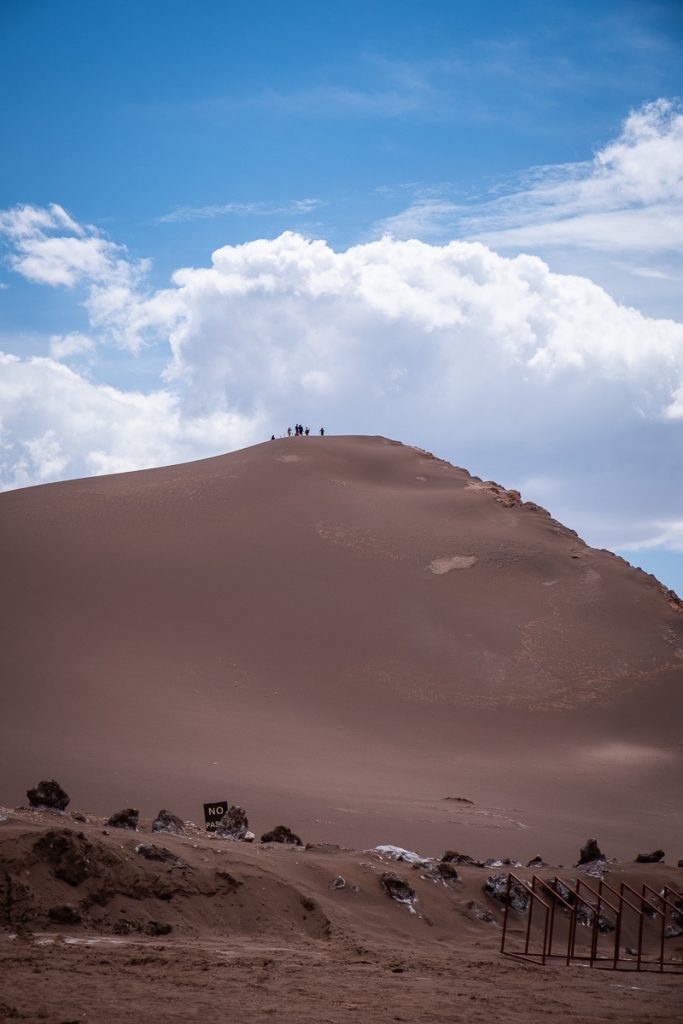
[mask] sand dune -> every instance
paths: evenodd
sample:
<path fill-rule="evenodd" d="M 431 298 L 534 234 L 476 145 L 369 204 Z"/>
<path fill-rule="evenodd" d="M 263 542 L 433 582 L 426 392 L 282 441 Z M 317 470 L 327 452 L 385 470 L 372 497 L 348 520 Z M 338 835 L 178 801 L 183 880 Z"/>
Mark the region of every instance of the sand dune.
<path fill-rule="evenodd" d="M 663 847 L 670 864 L 683 856 L 680 787 L 683 770 L 683 619 L 680 606 L 655 580 L 605 551 L 593 550 L 543 510 L 414 448 L 378 437 L 288 438 L 189 465 L 49 485 L 0 494 L 1 622 L 0 803 L 18 805 L 38 778 L 58 778 L 78 806 L 102 815 L 132 804 L 151 816 L 163 805 L 196 822 L 204 801 L 223 798 L 246 807 L 257 832 L 283 821 L 309 841 L 327 840 L 359 848 L 390 841 L 432 855 L 456 847 L 478 856 L 509 855 L 524 860 L 539 852 L 554 862 L 569 863 L 588 834 L 596 834 L 606 854 L 630 860 L 638 851 Z"/>

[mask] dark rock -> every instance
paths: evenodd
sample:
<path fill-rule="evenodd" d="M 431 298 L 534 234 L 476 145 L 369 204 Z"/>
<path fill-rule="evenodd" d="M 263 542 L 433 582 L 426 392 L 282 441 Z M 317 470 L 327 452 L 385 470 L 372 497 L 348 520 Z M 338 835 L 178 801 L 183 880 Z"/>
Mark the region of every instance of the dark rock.
<path fill-rule="evenodd" d="M 299 846 L 303 845 L 301 839 L 288 828 L 282 825 L 275 826 L 275 828 L 261 836 L 261 842 L 264 843 L 274 842 Z"/>
<path fill-rule="evenodd" d="M 135 848 L 135 852 L 147 859 L 153 861 L 164 861 L 177 860 L 176 855 L 167 849 L 153 844 L 148 844 L 140 843 Z"/>
<path fill-rule="evenodd" d="M 117 934 L 122 935 L 126 935 L 138 930 L 137 925 L 130 921 L 125 919 L 121 919 L 114 924 L 113 931 Z"/>
<path fill-rule="evenodd" d="M 336 876 L 330 884 L 330 889 L 341 889 L 345 888 L 346 884 L 345 879 L 340 875 Z"/>
<path fill-rule="evenodd" d="M 87 823 L 87 818 L 82 812 L 75 811 L 70 812 L 71 818 L 75 821 L 79 823 Z"/>
<path fill-rule="evenodd" d="M 452 862 L 441 861 L 436 864 L 435 871 L 444 881 L 459 881 L 459 875 L 457 870 Z"/>
<path fill-rule="evenodd" d="M 447 796 L 442 799 L 448 801 L 458 802 L 467 805 L 474 806 L 474 802 L 470 799 L 460 796 Z"/>
<path fill-rule="evenodd" d="M 454 863 L 481 867 L 483 866 L 483 862 L 476 860 L 468 855 L 457 852 L 458 851 L 446 850 L 442 856 L 441 862 L 448 863 L 452 862 Z"/>
<path fill-rule="evenodd" d="M 55 780 L 43 780 L 37 784 L 37 786 L 27 791 L 27 796 L 32 807 L 39 808 L 47 808 L 61 811 L 65 810 L 70 801 L 70 797 Z"/>
<path fill-rule="evenodd" d="M 139 810 L 132 808 L 128 808 L 113 814 L 107 821 L 107 825 L 118 828 L 127 828 L 137 830 L 139 819 Z"/>
<path fill-rule="evenodd" d="M 77 886 L 89 876 L 94 862 L 94 850 L 82 833 L 75 833 L 68 829 L 47 831 L 33 846 L 33 852 L 40 860 L 44 860 L 52 866 L 54 875 L 72 886 Z"/>
<path fill-rule="evenodd" d="M 635 861 L 637 863 L 658 863 L 664 860 L 665 854 L 664 850 L 656 850 L 649 854 L 638 854 Z"/>
<path fill-rule="evenodd" d="M 236 805 L 229 807 L 227 812 L 217 824 L 214 833 L 217 837 L 237 841 L 244 841 L 249 831 L 249 824 L 247 815 L 244 809 Z"/>
<path fill-rule="evenodd" d="M 172 926 L 166 923 L 162 923 L 155 921 L 149 921 L 145 927 L 145 931 L 148 935 L 155 936 L 168 935 L 172 930 Z"/>
<path fill-rule="evenodd" d="M 530 897 L 528 889 L 520 883 L 510 878 L 507 872 L 490 876 L 484 884 L 484 890 L 491 898 L 504 905 L 509 901 L 510 908 L 518 913 L 523 914 L 527 912 L 530 904 Z"/>
<path fill-rule="evenodd" d="M 466 916 L 472 920 L 478 920 L 487 923 L 496 923 L 495 915 L 488 909 L 482 906 L 472 899 L 466 906 Z"/>
<path fill-rule="evenodd" d="M 548 867 L 547 863 L 544 861 L 540 855 L 533 858 L 527 863 L 526 867 Z"/>
<path fill-rule="evenodd" d="M 379 880 L 381 886 L 388 896 L 397 902 L 405 904 L 411 907 L 415 900 L 416 896 L 415 890 L 409 883 L 393 872 L 383 872 Z"/>
<path fill-rule="evenodd" d="M 172 834 L 183 835 L 185 834 L 184 824 L 182 820 L 167 810 L 163 809 L 159 812 L 152 826 L 153 831 L 160 832 L 167 832 Z"/>
<path fill-rule="evenodd" d="M 51 921 L 61 924 L 79 924 L 82 920 L 81 914 L 77 907 L 69 904 L 65 904 L 52 907 L 48 912 L 48 916 Z"/>
<path fill-rule="evenodd" d="M 595 838 L 589 838 L 585 846 L 581 848 L 578 865 L 588 864 L 597 861 L 605 861 L 606 857 L 601 851 Z"/>
<path fill-rule="evenodd" d="M 216 877 L 220 884 L 221 890 L 231 894 L 237 891 L 237 890 L 243 883 L 228 872 L 224 870 L 218 870 L 216 873 Z"/>
<path fill-rule="evenodd" d="M 683 868 L 683 859 L 680 859 L 678 862 L 677 866 L 680 868 Z"/>

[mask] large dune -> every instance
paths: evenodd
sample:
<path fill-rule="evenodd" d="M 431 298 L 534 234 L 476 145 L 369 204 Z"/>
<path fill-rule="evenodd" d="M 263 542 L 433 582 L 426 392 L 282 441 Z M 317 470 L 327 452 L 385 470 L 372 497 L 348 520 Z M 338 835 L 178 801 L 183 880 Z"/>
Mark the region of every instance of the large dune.
<path fill-rule="evenodd" d="M 378 437 L 303 437 L 278 440 L 224 456 L 181 466 L 48 485 L 0 494 L 1 622 L 0 803 L 17 805 L 37 779 L 56 777 L 80 807 L 102 815 L 132 804 L 149 816 L 163 806 L 199 821 L 202 802 L 222 798 L 245 806 L 257 833 L 282 821 L 309 841 L 329 840 L 356 847 L 391 842 L 432 854 L 454 846 L 476 856 L 537 854 L 569 863 L 588 834 L 596 834 L 606 854 L 624 858 L 662 846 L 670 863 L 683 856 L 680 785 L 683 774 L 683 618 L 680 605 L 657 581 L 605 551 L 594 550 L 537 506 L 416 449 Z"/>

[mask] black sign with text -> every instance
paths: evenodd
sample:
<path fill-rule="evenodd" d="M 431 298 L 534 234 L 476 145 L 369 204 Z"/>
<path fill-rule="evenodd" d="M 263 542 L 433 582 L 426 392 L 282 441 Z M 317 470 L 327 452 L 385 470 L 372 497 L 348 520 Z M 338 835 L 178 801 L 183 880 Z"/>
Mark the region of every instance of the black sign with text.
<path fill-rule="evenodd" d="M 228 811 L 229 805 L 227 800 L 204 803 L 204 815 L 207 830 L 212 831 L 216 829 L 220 821 Z"/>

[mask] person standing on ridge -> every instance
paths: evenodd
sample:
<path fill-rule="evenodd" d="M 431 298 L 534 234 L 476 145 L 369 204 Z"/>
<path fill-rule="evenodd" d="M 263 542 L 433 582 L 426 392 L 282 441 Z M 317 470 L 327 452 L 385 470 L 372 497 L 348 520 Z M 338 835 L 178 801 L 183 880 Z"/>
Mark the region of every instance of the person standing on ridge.
<path fill-rule="evenodd" d="M 325 432 L 323 427 L 321 427 L 320 430 L 320 436 L 323 437 Z"/>

